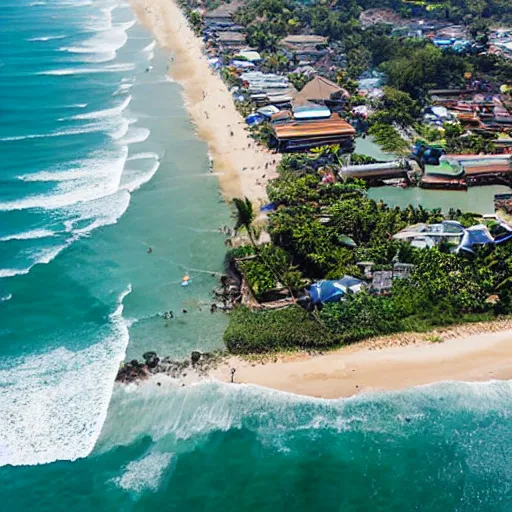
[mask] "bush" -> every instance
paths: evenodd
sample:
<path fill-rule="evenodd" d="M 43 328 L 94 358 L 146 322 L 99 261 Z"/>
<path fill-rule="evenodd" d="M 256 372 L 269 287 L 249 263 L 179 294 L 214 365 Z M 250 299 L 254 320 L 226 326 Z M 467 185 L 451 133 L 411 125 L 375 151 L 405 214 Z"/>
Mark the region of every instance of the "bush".
<path fill-rule="evenodd" d="M 261 353 L 292 348 L 309 349 L 313 348 L 320 349 L 337 345 L 341 342 L 338 337 L 318 322 L 312 314 L 305 311 L 299 306 L 295 305 L 284 309 L 269 311 L 252 311 L 244 306 L 239 307 L 231 313 L 228 327 L 224 335 L 224 340 L 230 352 L 239 354 L 250 353 Z"/>
<path fill-rule="evenodd" d="M 396 332 L 401 330 L 399 315 L 392 298 L 372 295 L 364 292 L 348 296 L 346 301 L 337 303 L 326 304 L 320 314 L 327 327 L 337 334 L 343 342 L 351 342 L 374 336 Z"/>

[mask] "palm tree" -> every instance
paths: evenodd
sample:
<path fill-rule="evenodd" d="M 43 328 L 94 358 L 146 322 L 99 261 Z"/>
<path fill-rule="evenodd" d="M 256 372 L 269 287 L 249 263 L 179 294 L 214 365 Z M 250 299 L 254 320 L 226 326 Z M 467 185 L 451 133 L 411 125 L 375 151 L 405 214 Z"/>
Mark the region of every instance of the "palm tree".
<path fill-rule="evenodd" d="M 261 261 L 272 273 L 277 282 L 283 282 L 293 300 L 295 298 L 292 288 L 286 283 L 286 279 L 277 271 L 275 267 L 270 261 L 265 259 L 262 254 L 259 247 L 256 242 L 259 234 L 255 228 L 254 224 L 255 216 L 252 202 L 246 197 L 244 199 L 238 198 L 234 198 L 233 201 L 235 208 L 234 216 L 235 220 L 235 224 L 234 228 L 237 233 L 242 229 L 246 231 L 250 241 L 254 249 L 256 255 Z"/>
<path fill-rule="evenodd" d="M 257 245 L 255 239 L 255 235 L 253 223 L 255 218 L 252 202 L 247 197 L 244 199 L 238 198 L 234 198 L 233 201 L 236 211 L 234 215 L 236 221 L 234 228 L 237 233 L 243 228 L 246 230 L 252 245 L 256 252 L 258 252 Z"/>

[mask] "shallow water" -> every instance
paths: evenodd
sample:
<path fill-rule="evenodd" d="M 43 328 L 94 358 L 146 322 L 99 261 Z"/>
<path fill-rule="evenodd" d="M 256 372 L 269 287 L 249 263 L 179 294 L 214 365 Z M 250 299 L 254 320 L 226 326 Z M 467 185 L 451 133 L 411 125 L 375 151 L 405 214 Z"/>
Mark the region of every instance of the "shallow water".
<path fill-rule="evenodd" d="M 167 510 L 342 510 L 503 511 L 511 509 L 510 438 L 511 391 L 509 383 L 472 384 L 448 383 L 403 392 L 332 401 L 310 399 L 249 387 L 207 382 L 184 388 L 161 376 L 139 386 L 113 386 L 119 362 L 150 349 L 182 358 L 195 349 L 220 348 L 226 317 L 209 313 L 210 293 L 221 270 L 225 249 L 219 227 L 230 222 L 228 209 L 220 198 L 216 178 L 210 174 L 206 145 L 198 141 L 183 107 L 179 87 L 165 78 L 169 57 L 156 49 L 150 36 L 137 24 L 127 6 L 107 2 L 63 0 L 31 2 L 24 0 L 2 5 L 0 26 L 7 37 L 1 53 L 0 144 L 3 157 L 0 167 L 0 478 L 3 510 L 12 511 Z M 178 284 L 186 271 L 193 277 L 187 289 Z M 172 309 L 176 319 L 166 322 L 160 314 Z"/>

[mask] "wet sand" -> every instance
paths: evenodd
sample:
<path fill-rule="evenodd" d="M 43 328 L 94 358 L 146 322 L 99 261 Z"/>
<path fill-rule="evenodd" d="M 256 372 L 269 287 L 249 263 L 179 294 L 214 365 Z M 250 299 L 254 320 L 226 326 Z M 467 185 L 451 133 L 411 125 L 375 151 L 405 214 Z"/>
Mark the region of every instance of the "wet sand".
<path fill-rule="evenodd" d="M 440 343 L 427 342 L 425 334 L 417 335 L 413 343 L 391 346 L 386 345 L 380 340 L 372 340 L 320 355 L 310 355 L 302 353 L 274 357 L 268 356 L 262 361 L 231 357 L 210 376 L 228 383 L 231 378 L 231 368 L 236 368 L 235 382 L 252 384 L 297 394 L 326 398 L 348 397 L 360 393 L 375 392 L 401 389 L 444 381 L 479 381 L 512 379 L 512 330 L 507 322 L 506 326 L 509 330 L 498 332 L 490 332 L 499 328 L 499 324 L 484 333 L 452 338 Z"/>
<path fill-rule="evenodd" d="M 219 176 L 221 189 L 226 198 L 245 196 L 258 203 L 266 200 L 266 182 L 271 178 L 276 176 L 274 161 L 279 161 L 280 155 L 273 153 L 258 145 L 248 135 L 245 122 L 236 110 L 230 93 L 220 77 L 210 69 L 202 42 L 189 27 L 183 14 L 173 0 L 132 0 L 132 6 L 139 19 L 154 35 L 158 44 L 172 54 L 169 69 L 170 77 L 183 87 L 183 94 L 186 107 L 196 128 L 198 137 L 207 142 L 215 173 Z"/>

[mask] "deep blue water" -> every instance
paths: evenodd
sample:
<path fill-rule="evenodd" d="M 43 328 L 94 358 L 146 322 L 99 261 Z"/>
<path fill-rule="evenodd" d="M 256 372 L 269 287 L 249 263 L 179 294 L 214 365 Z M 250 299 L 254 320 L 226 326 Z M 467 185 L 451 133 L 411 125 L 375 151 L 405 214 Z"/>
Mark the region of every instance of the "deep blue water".
<path fill-rule="evenodd" d="M 221 201 L 215 176 L 210 175 L 206 144 L 197 140 L 182 104 L 179 86 L 165 79 L 169 56 L 156 49 L 151 37 L 135 20 L 128 6 L 109 0 L 10 1 L 3 3 L 0 18 L 3 41 L 0 52 L 0 472 L 3 511 L 174 510 L 178 511 L 261 510 L 382 511 L 512 511 L 510 451 L 512 399 L 510 383 L 467 384 L 447 383 L 403 392 L 335 401 L 307 399 L 251 387 L 204 383 L 184 388 L 162 378 L 136 387 L 113 386 L 119 362 L 150 349 L 182 358 L 194 349 L 220 348 L 225 316 L 209 314 L 210 292 L 216 285 L 226 247 L 218 228 L 230 222 L 228 207 Z M 193 277 L 188 289 L 178 285 L 185 271 Z M 166 323 L 161 313 L 174 310 L 175 320 Z"/>

